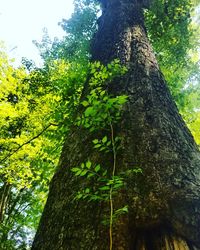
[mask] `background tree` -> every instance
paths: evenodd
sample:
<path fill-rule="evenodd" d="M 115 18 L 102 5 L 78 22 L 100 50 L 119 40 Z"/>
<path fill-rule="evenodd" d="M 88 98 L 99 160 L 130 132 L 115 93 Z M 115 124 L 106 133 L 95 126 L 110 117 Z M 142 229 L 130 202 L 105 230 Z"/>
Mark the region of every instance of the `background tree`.
<path fill-rule="evenodd" d="M 30 244 L 32 236 L 37 225 L 40 212 L 45 202 L 45 194 L 52 171 L 56 163 L 56 149 L 51 157 L 47 157 L 48 152 L 52 151 L 51 143 L 48 138 L 43 136 L 46 131 L 51 128 L 50 112 L 52 108 L 47 101 L 53 97 L 45 91 L 41 92 L 41 86 L 35 86 L 29 82 L 29 78 L 33 77 L 33 72 L 31 77 L 24 67 L 15 68 L 12 64 L 12 60 L 8 58 L 2 46 L 0 54 L 1 74 L 0 99 L 1 97 L 0 115 L 1 119 L 0 126 L 1 137 L 0 142 L 1 147 L 0 156 L 0 213 L 1 217 L 0 224 L 0 249 L 20 249 Z"/>

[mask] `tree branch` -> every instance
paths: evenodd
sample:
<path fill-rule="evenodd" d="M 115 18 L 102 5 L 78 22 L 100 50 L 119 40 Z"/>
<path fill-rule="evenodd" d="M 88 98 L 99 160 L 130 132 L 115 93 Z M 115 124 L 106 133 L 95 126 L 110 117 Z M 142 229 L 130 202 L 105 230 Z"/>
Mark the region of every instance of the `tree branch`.
<path fill-rule="evenodd" d="M 12 152 L 8 153 L 0 162 L 1 163 L 2 163 L 10 157 L 16 153 L 24 146 L 28 144 L 39 137 L 40 136 L 50 127 L 53 126 L 58 126 L 58 124 L 56 124 L 50 123 L 49 125 L 44 128 L 41 132 L 26 142 L 21 145 L 16 149 Z"/>

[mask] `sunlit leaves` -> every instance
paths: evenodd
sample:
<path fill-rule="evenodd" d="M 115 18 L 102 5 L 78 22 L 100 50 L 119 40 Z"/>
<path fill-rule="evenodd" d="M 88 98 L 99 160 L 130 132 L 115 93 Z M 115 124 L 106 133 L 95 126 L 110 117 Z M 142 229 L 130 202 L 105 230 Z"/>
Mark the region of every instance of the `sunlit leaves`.
<path fill-rule="evenodd" d="M 166 63 L 172 60 L 177 63 L 182 64 L 186 58 L 187 53 L 187 49 L 190 48 L 190 41 L 191 31 L 189 26 L 191 22 L 190 14 L 192 6 L 190 1 L 186 0 L 182 1 L 178 0 L 174 1 L 171 0 L 167 1 L 157 0 L 153 1 L 153 5 L 151 6 L 151 10 L 147 13 L 146 22 L 149 31 L 150 37 L 156 50 L 159 61 Z M 173 55 L 177 55 L 175 59 Z"/>
<path fill-rule="evenodd" d="M 86 97 L 81 103 L 85 109 L 81 117 L 78 118 L 77 124 L 83 126 L 91 131 L 97 130 L 103 127 L 107 126 L 111 123 L 116 123 L 119 119 L 123 104 L 125 104 L 127 100 L 127 95 L 122 95 L 113 97 L 109 95 L 107 88 L 109 83 L 116 77 L 125 74 L 127 70 L 124 66 L 120 66 L 119 60 L 115 60 L 106 66 L 103 66 L 100 62 L 96 62 L 90 65 L 90 71 L 91 77 L 89 83 L 90 89 L 90 93 Z M 98 145 L 95 146 L 98 147 Z"/>
<path fill-rule="evenodd" d="M 61 40 L 55 39 L 52 42 L 47 31 L 44 32 L 44 36 L 41 43 L 35 42 L 41 53 L 42 58 L 47 62 L 56 59 L 66 59 L 71 62 L 80 62 L 84 63 L 89 61 L 90 55 L 90 42 L 95 31 L 97 27 L 96 25 L 97 15 L 99 8 L 97 0 L 75 0 L 74 3 L 75 7 L 74 12 L 69 20 L 63 19 L 59 24 L 67 34 Z"/>

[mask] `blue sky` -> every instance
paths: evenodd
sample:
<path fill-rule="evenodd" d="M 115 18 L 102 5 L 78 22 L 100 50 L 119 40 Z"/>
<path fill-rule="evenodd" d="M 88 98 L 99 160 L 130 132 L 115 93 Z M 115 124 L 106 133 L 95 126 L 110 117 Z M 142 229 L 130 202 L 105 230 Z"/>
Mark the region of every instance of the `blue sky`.
<path fill-rule="evenodd" d="M 58 22 L 62 20 L 62 18 L 69 18 L 73 10 L 73 0 L 0 0 L 0 40 L 3 40 L 8 49 L 10 55 L 16 58 L 19 63 L 22 57 L 26 57 L 34 60 L 38 63 L 40 62 L 38 52 L 34 45 L 32 44 L 32 40 L 41 40 L 43 32 L 42 31 L 45 26 L 48 30 L 49 34 L 51 38 L 58 37 L 62 37 L 64 33 L 59 25 L 58 27 Z"/>

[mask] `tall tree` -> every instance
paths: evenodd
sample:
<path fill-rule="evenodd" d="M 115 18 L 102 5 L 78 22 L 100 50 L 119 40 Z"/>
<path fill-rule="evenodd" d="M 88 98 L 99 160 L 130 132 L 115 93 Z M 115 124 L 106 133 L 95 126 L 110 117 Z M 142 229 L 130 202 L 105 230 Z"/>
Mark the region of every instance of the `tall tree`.
<path fill-rule="evenodd" d="M 136 177 L 131 174 L 127 177 L 127 185 L 114 199 L 114 203 L 118 205 L 126 204 L 128 208 L 128 213 L 120 217 L 114 226 L 113 239 L 113 249 L 151 249 L 155 250 L 166 249 L 200 249 L 200 235 L 198 227 L 200 223 L 199 174 L 200 155 L 193 138 L 182 119 L 172 98 L 159 67 L 148 39 L 144 22 L 143 9 L 149 7 L 150 1 L 140 0 L 102 0 L 103 13 L 99 21 L 99 26 L 92 45 L 92 60 L 106 64 L 117 58 L 128 68 L 127 74 L 114 80 L 109 87 L 109 92 L 114 95 L 125 94 L 129 97 L 125 106 L 122 118 L 115 129 L 122 138 L 121 152 L 118 161 L 118 169 L 126 171 L 137 166 L 142 169 L 142 174 Z M 98 204 L 80 200 L 74 201 L 75 194 L 85 185 L 72 173 L 71 168 L 77 166 L 89 159 L 100 160 L 93 148 L 91 140 L 95 138 L 94 132 L 89 134 L 87 130 L 78 128 L 74 125 L 64 145 L 58 169 L 51 182 L 49 195 L 32 249 L 36 250 L 55 249 L 107 249 L 109 244 L 108 229 L 102 222 L 104 215 L 108 212 L 105 203 Z M 110 167 L 113 163 L 109 157 L 103 160 Z"/>

